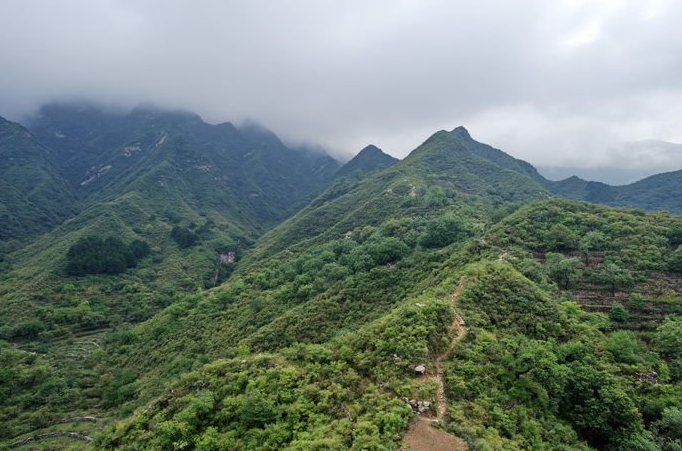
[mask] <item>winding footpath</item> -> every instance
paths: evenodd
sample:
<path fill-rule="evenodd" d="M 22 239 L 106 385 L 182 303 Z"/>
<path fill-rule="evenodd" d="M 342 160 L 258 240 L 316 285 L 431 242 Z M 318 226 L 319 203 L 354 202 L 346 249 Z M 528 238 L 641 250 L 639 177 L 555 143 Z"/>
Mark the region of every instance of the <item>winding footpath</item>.
<path fill-rule="evenodd" d="M 466 332 L 464 320 L 456 315 L 448 329 L 448 336 L 452 337 L 447 349 L 435 357 L 435 374 L 430 377 L 437 381 L 436 399 L 437 403 L 436 420 L 424 416 L 418 417 L 405 435 L 402 449 L 413 451 L 467 451 L 468 447 L 462 439 L 447 433 L 440 429 L 433 428 L 431 423 L 435 421 L 445 425 L 447 410 L 447 398 L 445 394 L 445 383 L 443 361 L 449 357 L 457 343 L 465 336 Z M 464 286 L 465 279 L 463 277 L 451 296 L 451 304 L 455 306 Z"/>

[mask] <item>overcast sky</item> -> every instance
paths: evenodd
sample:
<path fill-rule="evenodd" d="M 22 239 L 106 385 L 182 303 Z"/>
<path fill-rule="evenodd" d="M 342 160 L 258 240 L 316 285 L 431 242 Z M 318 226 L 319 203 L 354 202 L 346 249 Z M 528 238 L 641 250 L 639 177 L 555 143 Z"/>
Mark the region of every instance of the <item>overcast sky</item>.
<path fill-rule="evenodd" d="M 0 114 L 16 120 L 48 100 L 76 97 L 129 106 L 145 101 L 193 110 L 210 122 L 256 119 L 290 142 L 318 143 L 336 152 L 356 152 L 370 142 L 401 158 L 436 130 L 465 125 L 474 137 L 536 164 L 597 165 L 620 164 L 618 143 L 650 138 L 682 143 L 682 0 L 503 0 L 479 1 L 387 0 L 299 1 L 59 0 L 0 0 Z M 671 169 L 682 167 L 682 155 L 672 154 Z M 636 164 L 649 164 L 647 157 Z"/>

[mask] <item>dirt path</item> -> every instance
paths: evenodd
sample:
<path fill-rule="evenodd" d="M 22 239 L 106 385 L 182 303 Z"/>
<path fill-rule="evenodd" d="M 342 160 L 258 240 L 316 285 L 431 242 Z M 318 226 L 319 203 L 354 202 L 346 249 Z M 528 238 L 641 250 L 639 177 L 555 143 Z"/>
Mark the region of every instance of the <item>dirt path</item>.
<path fill-rule="evenodd" d="M 13 448 L 21 446 L 27 444 L 31 442 L 38 441 L 50 438 L 64 437 L 68 437 L 87 442 L 92 442 L 95 440 L 91 437 L 78 432 L 66 431 L 54 431 L 29 437 L 16 441 L 8 445 L 8 448 Z"/>
<path fill-rule="evenodd" d="M 435 377 L 438 383 L 437 393 L 436 397 L 437 401 L 437 420 L 444 422 L 447 410 L 447 399 L 445 395 L 444 369 L 442 362 L 448 358 L 457 343 L 464 337 L 466 330 L 463 319 L 459 316 L 455 316 L 448 330 L 449 337 L 456 329 L 456 334 L 445 351 L 436 357 L 435 361 L 436 367 Z M 455 305 L 464 285 L 463 277 L 451 297 L 451 303 Z"/>
<path fill-rule="evenodd" d="M 411 426 L 404 438 L 402 450 L 407 451 L 467 451 L 468 448 L 465 442 L 458 438 L 432 426 L 432 421 L 426 418 L 420 416 Z"/>
<path fill-rule="evenodd" d="M 404 438 L 402 450 L 415 451 L 467 451 L 468 447 L 463 440 L 432 426 L 433 419 L 421 416 L 413 422 Z M 445 387 L 443 361 L 447 359 L 456 345 L 466 334 L 466 330 L 463 319 L 456 315 L 448 329 L 448 336 L 453 336 L 446 350 L 435 357 L 435 374 L 429 377 L 437 380 L 437 389 L 436 398 L 437 402 L 436 421 L 444 424 L 447 411 L 447 399 L 445 393 Z M 464 286 L 464 278 L 462 278 L 451 296 L 451 303 L 455 306 Z"/>

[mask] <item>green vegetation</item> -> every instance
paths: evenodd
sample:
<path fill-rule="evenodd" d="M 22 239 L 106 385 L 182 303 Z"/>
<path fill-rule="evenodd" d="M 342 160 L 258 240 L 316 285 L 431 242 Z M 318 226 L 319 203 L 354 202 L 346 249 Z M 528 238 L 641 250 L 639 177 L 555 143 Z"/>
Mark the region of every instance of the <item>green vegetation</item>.
<path fill-rule="evenodd" d="M 191 231 L 187 227 L 174 226 L 170 234 L 171 238 L 177 243 L 180 248 L 185 248 L 189 247 L 193 245 L 199 240 L 199 236 Z"/>
<path fill-rule="evenodd" d="M 5 253 L 16 249 L 24 242 L 31 237 L 50 230 L 75 212 L 75 194 L 55 164 L 51 161 L 49 151 L 40 145 L 34 137 L 25 129 L 0 117 L 0 193 L 0 263 Z"/>
<path fill-rule="evenodd" d="M 351 179 L 360 179 L 371 173 L 379 171 L 391 166 L 400 161 L 385 153 L 380 149 L 373 145 L 369 145 L 364 148 L 348 162 L 335 174 L 335 178 L 345 177 Z"/>
<path fill-rule="evenodd" d="M 149 254 L 150 248 L 148 244 L 141 240 L 135 240 L 127 245 L 117 238 L 111 237 L 105 239 L 89 236 L 78 240 L 67 252 L 67 263 L 66 270 L 69 275 L 80 276 L 88 274 L 118 274 L 129 268 L 136 266 L 138 262 Z"/>
<path fill-rule="evenodd" d="M 191 114 L 138 110 L 124 117 L 48 109 L 33 130 L 53 152 L 63 152 L 72 165 L 63 177 L 79 186 L 90 167 L 112 167 L 81 187 L 77 215 L 20 245 L 6 256 L 0 279 L 0 440 L 6 444 L 44 432 L 72 430 L 96 439 L 90 444 L 66 437 L 31 442 L 36 449 L 335 450 L 397 450 L 414 413 L 408 399 L 445 411 L 443 430 L 461 437 L 471 450 L 677 450 L 682 440 L 682 280 L 680 276 L 682 219 L 666 212 L 651 213 L 558 199 L 532 166 L 473 140 L 463 128 L 438 132 L 400 163 L 370 148 L 355 161 L 360 168 L 331 181 L 330 161 L 284 147 L 275 137 L 262 129 L 207 125 Z M 326 180 L 328 188 L 297 214 L 266 230 L 292 212 Z M 324 175 L 301 188 L 296 182 L 318 170 Z M 609 190 L 596 188 L 590 193 L 606 202 Z M 288 162 L 271 158 L 282 151 Z"/>

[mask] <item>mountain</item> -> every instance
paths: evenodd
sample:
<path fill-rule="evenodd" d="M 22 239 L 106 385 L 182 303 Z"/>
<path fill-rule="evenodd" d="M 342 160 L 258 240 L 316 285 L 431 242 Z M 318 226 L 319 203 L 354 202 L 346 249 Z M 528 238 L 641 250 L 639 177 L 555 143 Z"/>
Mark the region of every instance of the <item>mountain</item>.
<path fill-rule="evenodd" d="M 343 235 L 357 223 L 375 224 L 394 216 L 426 214 L 436 206 L 460 199 L 466 202 L 459 202 L 462 210 L 471 209 L 472 218 L 481 217 L 480 211 L 488 212 L 497 207 L 509 202 L 521 202 L 549 197 L 551 193 L 537 180 L 531 168 L 493 148 L 475 142 L 460 127 L 450 132 L 440 131 L 434 134 L 402 160 L 384 170 L 354 182 L 350 181 L 332 186 L 295 216 L 264 236 L 258 251 L 268 253 L 276 252 L 302 239 L 320 235 L 327 237 Z"/>
<path fill-rule="evenodd" d="M 556 194 L 569 199 L 582 200 L 614 206 L 638 207 L 647 210 L 666 210 L 682 215 L 682 203 L 677 193 L 682 191 L 682 171 L 675 171 L 651 176 L 628 185 L 612 186 L 599 182 L 586 181 L 575 176 L 559 182 L 548 182 L 547 186 Z"/>
<path fill-rule="evenodd" d="M 147 106 L 139 107 L 128 113 L 109 112 L 90 105 L 52 104 L 43 107 L 27 124 L 36 136 L 53 154 L 53 160 L 60 165 L 72 183 L 78 187 L 82 196 L 102 200 L 102 192 L 111 197 L 118 194 L 133 180 L 157 170 L 160 165 L 168 165 L 201 173 L 205 178 L 229 191 L 229 197 L 222 197 L 223 204 L 238 203 L 242 211 L 251 211 L 256 225 L 270 224 L 294 212 L 329 181 L 340 164 L 327 155 L 287 148 L 271 131 L 256 125 L 238 128 L 229 123 L 211 125 L 203 122 L 198 115 L 184 111 L 167 111 Z M 183 148 L 171 153 L 165 150 L 171 143 L 174 148 Z M 245 203 L 241 198 L 245 193 L 250 199 Z"/>
<path fill-rule="evenodd" d="M 629 185 L 614 187 L 616 200 L 611 204 L 625 206 L 634 206 L 650 210 L 657 209 L 655 210 L 665 209 L 678 214 L 682 214 L 682 200 L 679 195 L 682 191 L 682 170 L 663 173 L 651 176 Z"/>
<path fill-rule="evenodd" d="M 674 426 L 682 413 L 682 218 L 556 198 L 563 195 L 607 200 L 612 187 L 575 178 L 563 182 L 548 182 L 530 165 L 475 140 L 462 128 L 436 132 L 405 159 L 360 177 L 337 177 L 306 206 L 285 219 L 288 203 L 282 203 L 267 175 L 289 184 L 285 167 L 294 173 L 335 178 L 327 156 L 292 148 L 295 157 L 276 160 L 279 140 L 261 127 L 210 126 L 185 113 L 137 111 L 97 127 L 103 139 L 78 133 L 71 162 L 86 154 L 89 164 L 68 172 L 75 186 L 79 213 L 9 256 L 7 272 L 0 274 L 0 439 L 10 448 L 30 443 L 36 449 L 399 450 L 428 439 L 462 449 L 672 450 L 681 437 Z M 67 261 L 81 238 L 114 236 L 123 242 L 106 241 L 113 253 L 150 246 L 120 274 L 70 275 Z M 35 128 L 45 147 L 77 127 Z M 120 135 L 120 123 L 140 142 L 139 157 L 124 156 L 130 141 Z M 224 172 L 231 167 L 244 188 L 241 191 Z M 138 127 L 128 116 L 142 114 L 149 125 Z M 85 185 L 79 184 L 108 165 L 111 167 Z M 656 180 L 636 192 L 655 193 Z"/>
<path fill-rule="evenodd" d="M 560 181 L 575 176 L 584 180 L 604 183 L 616 186 L 630 184 L 647 177 L 664 171 L 657 169 L 633 169 L 614 167 L 600 167 L 586 168 L 574 167 L 552 166 L 539 166 L 537 169 L 544 177 L 552 181 Z"/>
<path fill-rule="evenodd" d="M 75 193 L 71 186 L 54 163 L 48 150 L 37 142 L 33 135 L 20 125 L 6 120 L 0 117 L 0 195 L 0 220 L 2 224 L 0 231 L 0 246 L 11 240 L 23 241 L 29 237 L 46 231 L 57 225 L 74 212 Z M 0 254 L 4 251 L 0 247 Z"/>
<path fill-rule="evenodd" d="M 189 292 L 221 283 L 254 240 L 270 227 L 298 209 L 331 181 L 340 164 L 326 154 L 287 148 L 271 131 L 255 125 L 239 128 L 227 123 L 215 125 L 205 124 L 197 115 L 143 107 L 127 113 L 104 111 L 88 105 L 48 105 L 29 124 L 34 134 L 15 124 L 2 123 L 2 153 L 12 164 L 3 166 L 3 209 L 13 215 L 3 231 L 10 240 L 25 237 L 29 243 L 4 255 L 0 273 L 0 335 L 18 338 L 25 335 L 18 326 L 42 313 L 39 329 L 57 335 L 111 325 L 121 320 L 133 322 L 145 319 L 168 303 L 159 299 L 159 293 Z M 116 275 L 91 274 L 81 278 L 69 274 L 68 255 L 74 245 L 94 237 L 105 240 L 116 236 L 125 245 L 139 241 L 149 246 L 151 255 L 130 269 Z M 77 298 L 91 299 L 86 293 L 96 294 L 97 302 L 92 301 L 79 316 L 66 321 L 54 319 Z M 128 290 L 134 285 L 139 300 L 131 304 Z M 65 284 L 70 287 L 68 296 L 62 289 Z"/>
<path fill-rule="evenodd" d="M 262 449 L 265 442 L 271 449 L 362 449 L 374 443 L 377 449 L 398 449 L 411 421 L 441 417 L 446 431 L 462 438 L 462 447 L 501 449 L 636 449 L 634 443 L 655 443 L 645 424 L 659 424 L 661 415 L 641 406 L 661 401 L 641 381 L 649 367 L 667 364 L 657 356 L 659 339 L 640 341 L 650 333 L 659 334 L 654 324 L 642 336 L 633 331 L 647 323 L 657 291 L 648 283 L 670 269 L 667 256 L 677 248 L 682 219 L 668 214 L 648 214 L 553 198 L 527 168 L 487 147 L 482 150 L 460 131 L 439 131 L 397 164 L 356 181 L 333 185 L 307 207 L 260 238 L 227 282 L 194 300 L 177 303 L 124 335 L 108 360 L 110 368 L 135 367 L 137 377 L 125 399 L 141 408 L 102 433 L 103 449 L 165 448 L 182 439 L 190 448 L 210 445 L 217 448 Z M 614 302 L 614 314 L 590 313 L 569 300 L 589 289 L 588 307 Z M 673 270 L 665 273 L 666 283 L 682 293 Z M 650 290 L 640 300 L 633 291 L 636 279 Z M 665 390 L 680 391 L 678 382 L 664 381 Z M 616 312 L 632 310 L 632 324 Z M 642 360 L 631 356 L 626 349 L 636 349 Z M 615 296 L 628 307 L 609 300 Z M 500 209 L 508 213 L 494 220 Z"/>
<path fill-rule="evenodd" d="M 336 178 L 343 177 L 359 178 L 366 175 L 389 167 L 398 162 L 399 160 L 385 153 L 380 149 L 373 145 L 369 145 L 364 148 L 341 168 L 335 175 Z"/>
<path fill-rule="evenodd" d="M 602 157 L 612 163 L 594 167 L 574 167 L 550 166 L 538 167 L 539 171 L 550 180 L 559 181 L 574 176 L 589 181 L 601 182 L 612 185 L 627 185 L 653 175 L 682 168 L 682 144 L 655 140 L 644 140 L 623 143 L 601 150 Z"/>

